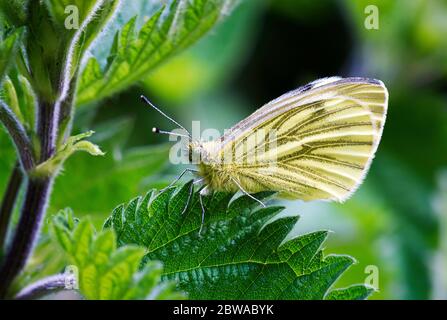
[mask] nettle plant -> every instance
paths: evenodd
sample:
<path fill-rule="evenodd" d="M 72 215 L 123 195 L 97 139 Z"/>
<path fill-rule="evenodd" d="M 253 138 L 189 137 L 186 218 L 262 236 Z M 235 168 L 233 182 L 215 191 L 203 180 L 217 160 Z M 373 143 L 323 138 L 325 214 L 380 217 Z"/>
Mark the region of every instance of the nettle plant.
<path fill-rule="evenodd" d="M 321 247 L 327 236 L 326 230 L 295 237 L 287 237 L 298 217 L 282 217 L 273 219 L 283 208 L 274 206 L 259 208 L 257 202 L 246 196 L 234 199 L 234 194 L 215 193 L 205 197 L 206 216 L 201 234 L 201 209 L 196 192 L 189 193 L 193 182 L 161 192 L 153 191 L 116 208 L 105 222 L 103 230 L 96 230 L 88 218 L 77 220 L 69 208 L 44 221 L 54 181 L 66 160 L 76 151 L 84 151 L 98 157 L 104 152 L 96 145 L 86 140 L 93 132 L 72 134 L 73 121 L 77 106 L 99 103 L 137 83 L 156 67 L 198 40 L 230 13 L 237 3 L 231 0 L 188 0 L 154 1 L 154 11 L 138 31 L 134 17 L 117 31 L 106 61 L 102 63 L 88 51 L 93 43 L 103 41 L 102 33 L 114 24 L 118 11 L 127 9 L 119 0 L 0 0 L 0 75 L 1 83 L 0 106 L 0 122 L 16 148 L 17 162 L 13 168 L 0 208 L 0 298 L 39 298 L 60 290 L 75 289 L 86 299 L 174 299 L 178 298 L 207 299 L 365 299 L 374 291 L 365 285 L 356 285 L 343 289 L 331 289 L 336 280 L 355 261 L 351 257 L 339 255 L 324 256 Z M 48 276 L 41 265 L 30 271 L 25 268 L 40 237 L 43 249 L 58 255 L 58 273 Z M 259 199 L 266 199 L 274 194 L 264 193 L 255 195 Z M 19 214 L 17 221 L 11 218 L 17 207 Z M 37 260 L 42 266 L 51 262 Z M 66 265 L 69 272 L 61 272 Z"/>

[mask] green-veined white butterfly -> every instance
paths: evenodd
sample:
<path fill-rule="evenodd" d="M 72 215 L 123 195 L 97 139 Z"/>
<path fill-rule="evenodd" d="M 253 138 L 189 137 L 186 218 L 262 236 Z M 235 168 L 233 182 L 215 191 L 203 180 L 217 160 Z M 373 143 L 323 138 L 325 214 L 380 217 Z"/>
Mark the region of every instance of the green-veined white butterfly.
<path fill-rule="evenodd" d="M 330 200 L 342 202 L 351 196 L 362 182 L 370 166 L 381 138 L 386 116 L 388 101 L 388 91 L 381 81 L 367 78 L 349 78 L 331 77 L 317 80 L 284 95 L 268 103 L 225 133 L 220 139 L 212 141 L 193 141 L 189 135 L 188 152 L 191 160 L 193 156 L 199 159 L 197 172 L 205 186 L 199 194 L 203 195 L 211 191 L 241 191 L 248 195 L 262 191 L 277 191 L 280 197 L 307 200 Z M 275 131 L 274 139 L 263 134 L 261 139 L 255 138 L 261 130 L 265 133 Z M 266 147 L 268 141 L 277 143 L 258 154 L 258 149 Z M 158 109 L 143 97 L 154 108 L 183 129 L 183 127 Z M 154 132 L 172 133 L 155 129 Z M 251 159 L 247 162 L 247 155 L 251 155 Z M 187 171 L 195 171 L 188 168 L 179 178 Z"/>

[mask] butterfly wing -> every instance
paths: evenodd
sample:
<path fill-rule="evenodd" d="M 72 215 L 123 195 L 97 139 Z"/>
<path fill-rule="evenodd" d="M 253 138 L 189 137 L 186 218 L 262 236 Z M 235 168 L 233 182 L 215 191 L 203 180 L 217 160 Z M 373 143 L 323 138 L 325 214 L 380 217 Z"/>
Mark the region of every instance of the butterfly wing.
<path fill-rule="evenodd" d="M 225 159 L 220 170 L 231 176 L 245 190 L 250 193 L 266 190 L 278 191 L 282 197 L 310 200 L 318 199 L 344 201 L 358 188 L 366 174 L 379 144 L 385 122 L 388 100 L 388 91 L 381 81 L 362 78 L 339 78 L 334 77 L 318 80 L 278 98 L 267 104 L 229 130 L 222 138 L 218 148 L 211 151 L 221 159 Z"/>

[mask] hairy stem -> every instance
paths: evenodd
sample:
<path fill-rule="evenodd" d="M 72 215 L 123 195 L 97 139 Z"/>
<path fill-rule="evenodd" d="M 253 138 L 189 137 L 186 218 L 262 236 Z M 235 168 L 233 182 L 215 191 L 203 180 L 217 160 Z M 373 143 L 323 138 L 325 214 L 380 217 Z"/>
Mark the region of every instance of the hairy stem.
<path fill-rule="evenodd" d="M 18 120 L 14 114 L 4 101 L 0 100 L 0 122 L 2 122 L 9 134 L 13 141 L 15 145 L 22 165 L 25 170 L 29 171 L 35 167 L 35 161 L 31 142 L 22 124 Z"/>
<path fill-rule="evenodd" d="M 69 136 L 71 132 L 72 128 L 72 124 L 74 117 L 74 98 L 77 86 L 78 77 L 80 72 L 78 70 L 73 77 L 70 83 L 69 89 L 66 98 L 60 102 L 60 110 L 58 122 L 59 122 L 59 139 L 58 143 L 63 144 Z"/>
<path fill-rule="evenodd" d="M 39 105 L 39 109 L 37 129 L 38 135 L 41 140 L 41 149 L 40 162 L 44 162 L 50 158 L 54 155 L 56 150 L 57 136 L 59 117 L 60 103 L 54 103 L 56 104 L 44 102 Z"/>
<path fill-rule="evenodd" d="M 8 228 L 12 214 L 23 179 L 23 174 L 20 167 L 20 163 L 16 163 L 11 174 L 0 208 L 0 250 L 3 251 L 5 245 L 7 233 Z"/>
<path fill-rule="evenodd" d="M 40 230 L 41 223 L 44 216 L 49 199 L 54 178 L 52 175 L 47 177 L 39 178 L 30 177 L 28 183 L 25 196 L 25 200 L 21 211 L 21 215 L 10 246 L 0 268 L 0 299 L 6 297 L 9 289 L 14 280 L 22 270 L 31 254 L 38 235 Z M 54 155 L 56 149 L 57 131 L 59 116 L 59 109 L 58 104 L 44 103 L 39 104 L 38 122 L 37 126 L 39 135 L 41 142 L 41 149 L 40 162 L 46 161 Z"/>
<path fill-rule="evenodd" d="M 45 212 L 53 180 L 51 177 L 40 179 L 30 179 L 28 183 L 25 197 L 25 201 L 22 210 L 20 219 L 10 246 L 0 269 L 0 299 L 6 297 L 10 286 L 15 278 L 24 267 L 31 253 L 35 243 L 36 238 L 40 229 L 41 222 Z"/>
<path fill-rule="evenodd" d="M 29 300 L 42 298 L 52 293 L 55 293 L 64 290 L 68 287 L 73 287 L 76 280 L 73 276 L 62 274 L 45 278 L 25 288 L 18 293 L 15 298 L 21 300 Z"/>

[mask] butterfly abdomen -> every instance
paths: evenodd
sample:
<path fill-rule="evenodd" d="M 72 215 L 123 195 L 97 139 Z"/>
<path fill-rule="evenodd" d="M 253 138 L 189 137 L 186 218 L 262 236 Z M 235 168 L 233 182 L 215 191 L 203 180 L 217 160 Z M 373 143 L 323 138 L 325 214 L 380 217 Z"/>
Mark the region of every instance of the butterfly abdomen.
<path fill-rule="evenodd" d="M 244 174 L 239 170 L 240 166 L 240 163 L 233 161 L 227 161 L 235 158 L 235 153 L 230 153 L 228 157 L 226 157 L 216 151 L 219 147 L 218 142 L 211 142 L 199 143 L 193 146 L 194 152 L 201 155 L 197 164 L 198 166 L 199 174 L 204 180 L 204 184 L 214 191 L 227 192 L 238 192 L 241 188 L 250 193 L 254 193 L 271 189 L 260 184 L 259 182 Z"/>
<path fill-rule="evenodd" d="M 226 164 L 222 165 L 218 164 L 208 164 L 202 163 L 198 165 L 200 176 L 205 179 L 204 183 L 214 191 L 227 192 L 236 192 L 242 189 L 249 193 L 255 193 L 268 190 L 277 191 L 271 186 L 263 185 L 259 179 L 254 179 L 241 173 L 236 166 Z"/>

